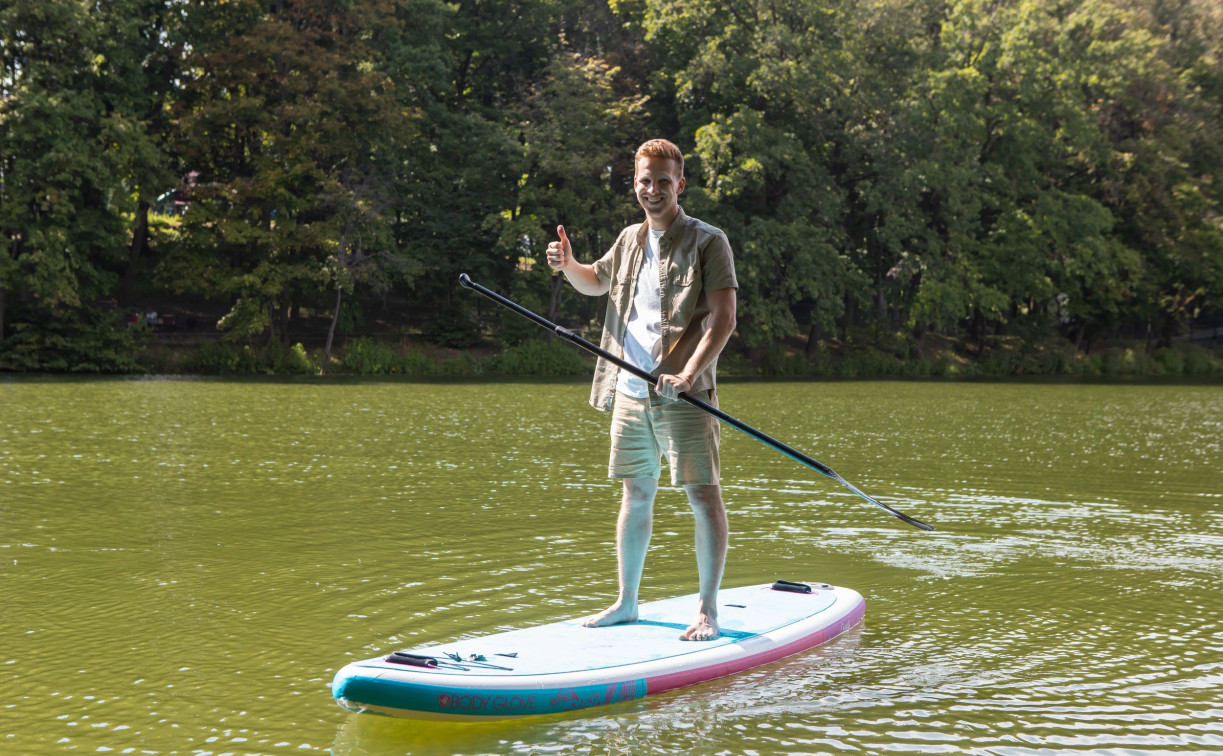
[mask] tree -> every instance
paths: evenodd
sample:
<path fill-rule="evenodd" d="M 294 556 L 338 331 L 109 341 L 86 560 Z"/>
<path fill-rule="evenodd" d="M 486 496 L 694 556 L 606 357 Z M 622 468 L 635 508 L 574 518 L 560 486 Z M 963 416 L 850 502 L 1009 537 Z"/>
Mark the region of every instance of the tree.
<path fill-rule="evenodd" d="M 150 0 L 117 0 L 97 7 L 67 0 L 48 1 L 10 0 L 0 10 L 0 53 L 3 57 L 0 81 L 4 97 L 0 112 L 0 228 L 6 247 L 0 258 L 0 337 L 20 331 L 26 344 L 37 344 L 42 324 L 55 319 L 93 323 L 98 319 L 83 312 L 111 293 L 127 257 L 129 222 L 136 210 L 136 197 L 156 183 L 166 156 L 148 136 L 142 119 L 149 114 L 137 41 L 151 33 L 146 21 L 132 21 L 164 5 Z M 83 325 L 82 335 L 100 333 Z M 81 336 L 91 344 L 94 336 Z"/>
<path fill-rule="evenodd" d="M 504 227 L 514 216 L 520 184 L 527 167 L 518 114 L 546 70 L 553 40 L 557 35 L 557 3 L 546 0 L 512 0 L 508 2 L 461 0 L 442 19 L 440 67 L 431 70 L 431 79 L 420 91 L 424 125 L 394 189 L 397 243 L 419 266 L 422 274 L 411 284 L 410 299 L 428 337 L 446 346 L 466 347 L 478 339 L 477 327 L 468 310 L 469 298 L 455 298 L 459 273 L 467 272 L 478 280 L 509 281 L 517 261 L 517 243 Z"/>
<path fill-rule="evenodd" d="M 288 2 L 249 0 L 196 11 L 192 18 L 193 49 L 185 64 L 189 74 L 179 112 L 184 165 L 199 175 L 184 222 L 186 238 L 164 273 L 174 286 L 232 298 L 233 308 L 218 324 L 237 339 L 266 332 L 269 344 L 289 340 L 291 321 L 302 304 L 326 307 L 324 292 L 334 293 L 333 331 L 343 292 L 361 281 L 385 286 L 389 275 L 412 276 L 416 269 L 396 251 L 393 234 L 395 215 L 389 199 L 406 150 L 419 139 L 421 114 L 403 96 L 416 83 L 403 77 L 404 57 L 413 56 L 413 14 L 420 13 L 424 30 L 438 7 L 429 1 L 405 6 L 386 0 L 341 5 L 323 0 Z"/>
<path fill-rule="evenodd" d="M 741 288 L 738 336 L 756 357 L 805 332 L 809 355 L 836 336 L 918 354 L 936 330 L 978 353 L 1015 335 L 1030 343 L 1062 335 L 1086 350 L 1096 337 L 1146 323 L 1152 346 L 1168 343 L 1193 317 L 1223 308 L 1223 9 L 1213 0 L 789 0 L 606 0 L 227 0 L 3 0 L 0 17 L 0 368 L 123 369 L 118 360 L 89 357 L 133 350 L 112 309 L 160 287 L 224 303 L 228 336 L 282 348 L 298 331 L 299 315 L 329 315 L 325 355 L 337 336 L 398 300 L 403 320 L 440 344 L 465 347 L 480 338 L 472 299 L 454 295 L 460 271 L 494 283 L 557 319 L 584 323 L 598 316 L 597 301 L 567 299 L 540 256 L 557 223 L 566 222 L 585 255 L 599 254 L 613 232 L 638 216 L 631 194 L 631 147 L 650 136 L 670 136 L 688 151 L 687 210 L 726 229 L 735 249 Z M 152 211 L 156 199 L 177 185 L 190 206 L 171 227 Z M 519 323 L 494 327 L 503 344 L 525 337 Z"/>
<path fill-rule="evenodd" d="M 640 215 L 632 194 L 632 155 L 646 100 L 634 90 L 622 95 L 617 91 L 620 71 L 599 58 L 558 52 L 552 61 L 548 74 L 523 104 L 518 118 L 527 166 L 521 180 L 515 208 L 503 218 L 500 247 L 517 256 L 511 291 L 529 306 L 545 310 L 550 321 L 559 318 L 564 281 L 546 266 L 544 251 L 548 240 L 556 238 L 556 226 L 563 223 L 585 257 L 599 258 L 610 245 L 616 232 Z M 518 338 L 524 331 L 513 319 L 502 326 Z"/>
<path fill-rule="evenodd" d="M 1116 235 L 1126 246 L 1141 251 L 1144 276 L 1134 293 L 1130 316 L 1147 322 L 1154 343 L 1165 346 L 1198 313 L 1223 310 L 1223 184 L 1219 180 L 1219 167 L 1223 162 L 1223 9 L 1217 3 L 1194 0 L 1122 3 L 1110 16 L 1128 28 L 1118 45 L 1141 33 L 1147 42 L 1141 56 L 1126 48 L 1111 69 L 1117 84 L 1095 109 L 1099 124 L 1117 156 L 1113 188 L 1103 199 L 1117 218 Z"/>
<path fill-rule="evenodd" d="M 886 179 L 879 173 L 899 167 L 868 161 L 870 129 L 888 129 L 892 116 L 890 109 L 913 57 L 899 20 L 852 3 L 800 0 L 782 5 L 746 0 L 727 3 L 647 3 L 647 40 L 670 53 L 666 61 L 685 138 L 693 139 L 701 182 L 691 201 L 726 229 L 735 247 L 741 287 L 740 335 L 749 346 L 762 347 L 798 333 L 798 312 L 810 320 L 809 344 L 844 318 L 847 303 L 858 303 L 874 268 L 886 271 L 891 267 L 876 239 L 867 238 L 876 221 L 853 217 L 855 203 L 871 203 L 865 194 Z"/>

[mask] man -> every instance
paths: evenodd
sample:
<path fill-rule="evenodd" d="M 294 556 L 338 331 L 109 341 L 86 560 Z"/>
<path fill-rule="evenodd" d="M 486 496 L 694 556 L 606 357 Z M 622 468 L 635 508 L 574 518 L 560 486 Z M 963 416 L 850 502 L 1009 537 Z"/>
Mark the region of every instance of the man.
<path fill-rule="evenodd" d="M 593 265 L 576 262 L 564 226 L 558 227 L 559 240 L 548 244 L 548 266 L 563 272 L 575 289 L 591 297 L 610 293 L 601 347 L 658 376 L 654 386 L 601 359 L 596 368 L 590 403 L 602 412 L 613 408 L 609 477 L 624 479 L 617 531 L 619 597 L 608 609 L 584 621 L 594 627 L 637 621 L 638 592 L 652 528 L 652 510 L 660 472 L 660 456 L 666 455 L 673 485 L 683 485 L 695 517 L 695 541 L 699 575 L 699 604 L 695 622 L 679 637 L 688 640 L 711 640 L 719 635 L 716 600 L 727 550 L 728 528 L 719 482 L 719 421 L 676 397 L 685 391 L 716 406 L 715 363 L 736 325 L 736 280 L 731 248 L 724 232 L 685 214 L 677 202 L 685 187 L 682 152 L 670 141 L 655 139 L 642 144 L 635 156 L 634 190 L 647 221 L 624 229 L 611 249 Z"/>

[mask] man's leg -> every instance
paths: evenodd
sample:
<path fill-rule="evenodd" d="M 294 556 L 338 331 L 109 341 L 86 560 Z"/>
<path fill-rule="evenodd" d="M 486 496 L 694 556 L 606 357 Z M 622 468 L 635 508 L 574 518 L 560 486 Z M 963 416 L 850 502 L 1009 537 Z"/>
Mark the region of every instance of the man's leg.
<path fill-rule="evenodd" d="M 699 602 L 697 619 L 680 637 L 685 640 L 709 640 L 717 637 L 721 632 L 717 622 L 717 593 L 720 585 L 726 557 L 728 540 L 728 523 L 719 485 L 689 485 L 685 487 L 695 518 L 695 545 L 699 577 Z"/>
<path fill-rule="evenodd" d="M 657 480 L 652 478 L 624 478 L 623 483 L 623 497 L 617 525 L 617 543 L 619 594 L 617 601 L 607 609 L 583 622 L 586 627 L 598 627 L 636 621 L 638 617 L 638 594 L 652 529 L 652 508 L 658 485 Z"/>

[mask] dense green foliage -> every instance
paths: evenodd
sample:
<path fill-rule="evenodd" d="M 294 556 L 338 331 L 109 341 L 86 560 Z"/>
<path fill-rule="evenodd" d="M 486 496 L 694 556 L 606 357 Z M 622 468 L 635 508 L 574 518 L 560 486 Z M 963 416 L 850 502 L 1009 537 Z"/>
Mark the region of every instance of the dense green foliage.
<path fill-rule="evenodd" d="M 214 302 L 226 342 L 203 349 L 187 369 L 313 371 L 332 363 L 331 338 L 396 311 L 411 332 L 442 346 L 464 348 L 489 338 L 507 350 L 489 372 L 573 372 L 577 364 L 538 344 L 534 326 L 475 302 L 455 285 L 461 271 L 558 320 L 583 327 L 600 317 L 599 303 L 568 291 L 541 262 L 557 223 L 565 223 L 582 259 L 597 257 L 638 213 L 631 194 L 632 150 L 648 136 L 668 136 L 688 152 L 686 210 L 728 231 L 741 281 L 737 358 L 752 371 L 853 373 L 944 374 L 956 371 L 947 347 L 994 372 L 1077 372 L 1094 344 L 1120 330 L 1148 339 L 1140 362 L 1155 372 L 1186 372 L 1185 351 L 1168 348 L 1195 317 L 1223 312 L 1223 9 L 1216 0 L 685 0 L 226 0 L 0 0 L 0 370 L 131 370 L 143 335 L 126 333 L 126 315 L 146 301 Z M 336 351 L 340 370 L 428 374 L 433 364 L 418 353 L 352 339 Z M 330 323 L 321 355 L 296 347 L 310 319 Z"/>

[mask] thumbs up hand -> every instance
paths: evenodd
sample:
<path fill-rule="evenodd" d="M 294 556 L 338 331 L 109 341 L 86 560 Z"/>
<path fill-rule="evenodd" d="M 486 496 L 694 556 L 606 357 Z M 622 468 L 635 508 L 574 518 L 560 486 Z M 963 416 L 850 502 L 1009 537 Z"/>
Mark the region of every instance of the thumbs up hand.
<path fill-rule="evenodd" d="M 557 228 L 559 240 L 550 242 L 547 249 L 547 264 L 554 270 L 563 271 L 574 261 L 571 244 L 566 233 L 564 226 L 560 224 Z"/>
<path fill-rule="evenodd" d="M 551 269 L 562 272 L 567 280 L 578 292 L 590 296 L 600 296 L 609 292 L 610 284 L 599 279 L 594 265 L 578 262 L 573 255 L 573 249 L 566 231 L 563 225 L 557 227 L 559 240 L 548 243 L 546 252 L 548 265 Z"/>

